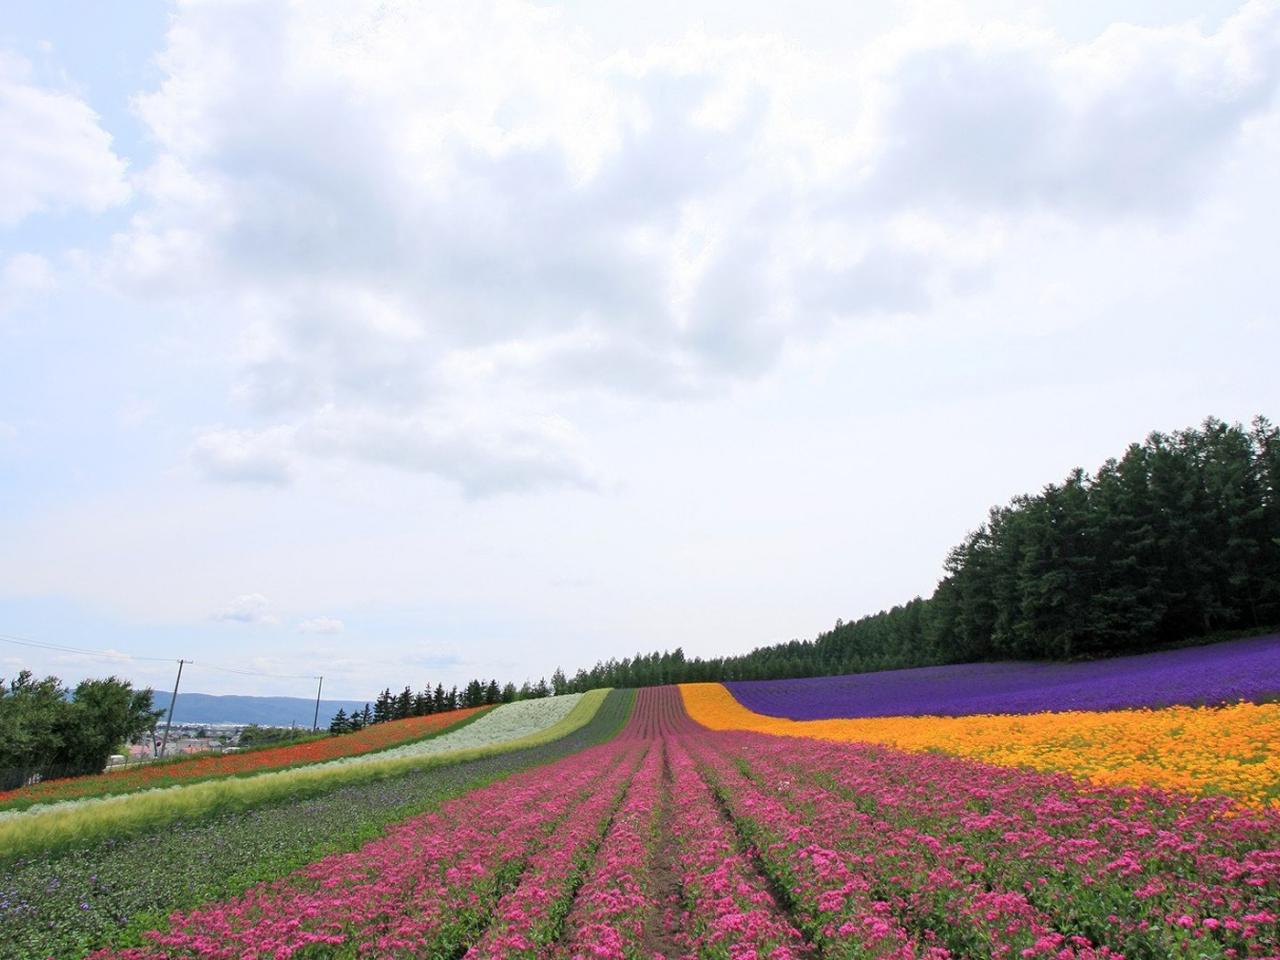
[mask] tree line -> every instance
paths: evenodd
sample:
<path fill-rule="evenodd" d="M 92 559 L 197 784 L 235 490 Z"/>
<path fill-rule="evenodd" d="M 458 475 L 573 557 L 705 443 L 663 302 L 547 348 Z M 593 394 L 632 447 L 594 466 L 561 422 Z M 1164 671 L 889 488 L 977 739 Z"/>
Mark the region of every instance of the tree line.
<path fill-rule="evenodd" d="M 37 681 L 26 669 L 8 683 L 0 678 L 0 789 L 14 789 L 41 777 L 68 776 L 102 772 L 114 751 L 154 728 L 161 711 L 152 710 L 150 690 L 134 691 L 130 683 L 114 677 L 81 681 L 72 691 L 53 675 Z"/>
<path fill-rule="evenodd" d="M 1231 632 L 1263 632 L 1280 624 L 1280 430 L 1261 416 L 1246 427 L 1209 418 L 1198 428 L 1151 434 L 1090 474 L 1075 468 L 1064 480 L 997 507 L 946 556 L 943 577 L 932 595 L 846 623 L 842 621 L 813 640 L 794 640 L 723 658 L 686 658 L 681 648 L 600 662 L 573 675 L 568 691 L 603 686 L 633 687 L 678 682 L 817 676 L 994 659 L 1068 659 L 1133 653 Z"/>
<path fill-rule="evenodd" d="M 429 684 L 416 694 L 409 685 L 396 695 L 386 687 L 371 705 L 367 702 L 362 711 L 353 711 L 350 715 L 341 707 L 329 725 L 329 732 L 335 735 L 356 732 L 370 725 L 454 710 L 545 697 L 570 691 L 562 671 L 557 670 L 549 684 L 544 677 L 533 684 L 526 680 L 519 688 L 512 681 L 501 685 L 495 678 L 487 681 L 473 679 L 460 690 L 456 685 L 447 690 L 439 683 L 432 689 Z"/>
<path fill-rule="evenodd" d="M 1064 659 L 1132 653 L 1231 632 L 1259 632 L 1280 625 L 1280 430 L 1260 416 L 1247 428 L 1209 418 L 1200 427 L 1150 435 L 1090 474 L 1075 468 L 1064 480 L 990 510 L 986 519 L 946 555 L 943 577 L 931 595 L 835 627 L 812 640 L 790 640 L 729 657 L 687 658 L 681 648 L 601 661 L 570 676 L 560 669 L 533 684 L 474 679 L 463 687 L 383 690 L 373 703 L 350 715 L 340 710 L 328 728 L 336 735 L 411 716 L 608 687 L 636 687 L 685 682 L 803 677 L 996 659 Z M 84 681 L 71 692 L 54 676 L 37 682 L 27 670 L 7 686 L 0 679 L 0 787 L 24 783 L 33 777 L 100 771 L 115 748 L 155 727 L 150 694 L 115 678 Z"/>

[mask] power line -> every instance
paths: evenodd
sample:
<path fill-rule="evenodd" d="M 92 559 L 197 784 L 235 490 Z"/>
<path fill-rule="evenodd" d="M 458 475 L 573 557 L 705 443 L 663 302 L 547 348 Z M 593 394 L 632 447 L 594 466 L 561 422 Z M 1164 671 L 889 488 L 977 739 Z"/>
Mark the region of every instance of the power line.
<path fill-rule="evenodd" d="M 258 671 L 252 671 L 222 666 L 201 661 L 199 665 L 205 668 L 228 673 L 247 676 L 283 679 L 293 679 L 314 680 L 318 679 L 318 675 L 293 675 L 270 673 Z"/>
<path fill-rule="evenodd" d="M 102 651 L 46 642 L 7 634 L 0 634 L 0 641 L 23 646 L 118 661 L 122 660 L 173 663 L 184 662 L 190 665 L 197 665 L 196 661 L 190 660 L 181 661 L 177 658 L 156 657 L 130 654 L 114 651 Z M 292 679 L 317 680 L 317 675 L 296 675 L 282 674 L 228 667 L 200 660 L 198 665 L 204 668 L 245 676 L 279 679 Z"/>
<path fill-rule="evenodd" d="M 0 641 L 30 647 L 114 660 L 136 660 L 171 663 L 177 662 L 177 658 L 139 656 L 113 651 L 98 651 L 64 645 L 33 640 L 28 638 L 5 634 L 0 634 Z"/>
<path fill-rule="evenodd" d="M 179 658 L 138 655 L 114 651 L 103 651 L 38 640 L 23 636 L 0 633 L 0 642 L 33 648 L 80 655 L 112 661 L 144 661 L 162 663 L 180 663 Z M 183 658 L 182 663 L 240 676 L 292 680 L 319 680 L 319 675 L 285 674 L 227 666 L 206 661 L 195 661 Z M 361 658 L 359 662 L 366 666 L 371 665 L 405 667 L 405 663 Z M 326 661 L 331 672 L 346 675 L 347 669 L 339 665 L 340 661 Z"/>

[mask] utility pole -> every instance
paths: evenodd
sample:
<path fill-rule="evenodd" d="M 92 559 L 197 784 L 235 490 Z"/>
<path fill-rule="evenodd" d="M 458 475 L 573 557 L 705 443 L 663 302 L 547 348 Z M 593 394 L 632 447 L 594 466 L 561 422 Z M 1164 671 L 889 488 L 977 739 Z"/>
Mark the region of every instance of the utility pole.
<path fill-rule="evenodd" d="M 183 666 L 186 661 L 180 658 L 177 675 L 167 719 L 166 726 L 160 749 L 160 756 L 164 757 L 169 736 Z"/>
<path fill-rule="evenodd" d="M 315 713 L 313 719 L 313 733 L 318 729 L 318 713 L 319 709 L 321 692 L 323 683 L 323 676 L 318 677 L 318 685 L 315 709 Z"/>

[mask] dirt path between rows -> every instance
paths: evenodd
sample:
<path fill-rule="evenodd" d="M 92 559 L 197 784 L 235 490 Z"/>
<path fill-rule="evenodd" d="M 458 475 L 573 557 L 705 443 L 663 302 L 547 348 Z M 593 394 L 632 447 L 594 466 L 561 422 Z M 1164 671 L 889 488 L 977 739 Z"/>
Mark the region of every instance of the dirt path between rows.
<path fill-rule="evenodd" d="M 657 748 L 663 751 L 658 835 L 648 869 L 652 901 L 649 913 L 644 922 L 644 934 L 641 946 L 645 956 L 654 960 L 674 960 L 682 955 L 674 935 L 674 926 L 681 910 L 681 888 L 679 875 L 672 858 L 673 845 L 670 838 L 672 777 L 665 738 L 657 740 Z"/>
<path fill-rule="evenodd" d="M 803 940 L 804 951 L 798 955 L 806 960 L 821 956 L 821 952 L 806 933 L 796 914 L 795 906 L 787 892 L 769 872 L 758 851 L 745 833 L 707 774 L 700 769 L 699 773 L 710 792 L 719 814 L 733 832 L 739 848 L 751 863 L 753 870 L 762 883 L 772 905 L 772 911 L 791 925 Z"/>

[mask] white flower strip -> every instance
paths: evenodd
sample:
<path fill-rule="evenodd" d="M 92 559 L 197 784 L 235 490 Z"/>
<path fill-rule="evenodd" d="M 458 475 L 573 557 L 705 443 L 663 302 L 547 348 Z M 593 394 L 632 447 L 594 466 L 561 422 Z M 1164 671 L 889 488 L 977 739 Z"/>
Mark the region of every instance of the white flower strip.
<path fill-rule="evenodd" d="M 581 693 L 539 699 L 518 701 L 501 705 L 479 719 L 457 730 L 423 741 L 411 743 L 381 751 L 341 758 L 315 765 L 319 767 L 348 764 L 410 756 L 425 756 L 490 746 L 517 739 L 540 732 L 563 720 L 582 698 Z"/>
<path fill-rule="evenodd" d="M 581 700 L 583 694 L 578 693 L 499 705 L 488 713 L 462 728 L 430 739 L 379 751 L 307 765 L 307 769 L 412 756 L 429 756 L 496 745 L 540 732 L 563 720 Z M 83 798 L 36 805 L 22 810 L 0 811 L 0 821 L 39 814 L 50 810 L 115 802 L 144 793 L 184 789 L 188 784 L 175 784 L 119 795 Z M 264 771 L 256 776 L 267 776 L 280 771 Z"/>

